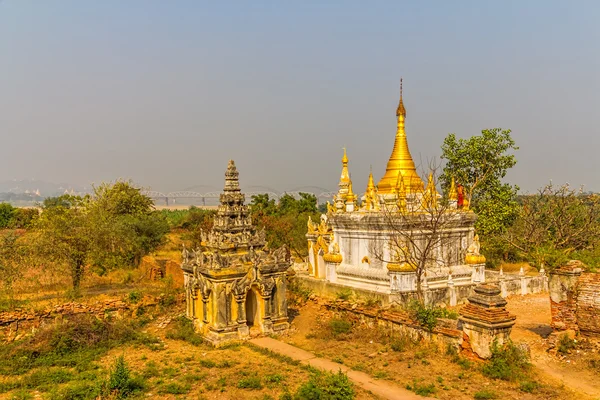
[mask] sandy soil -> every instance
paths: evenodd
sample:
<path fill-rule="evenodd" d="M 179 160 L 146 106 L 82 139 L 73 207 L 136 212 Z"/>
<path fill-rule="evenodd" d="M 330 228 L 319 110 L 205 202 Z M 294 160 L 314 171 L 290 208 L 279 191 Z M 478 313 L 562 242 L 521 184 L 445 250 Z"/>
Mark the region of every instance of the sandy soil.
<path fill-rule="evenodd" d="M 578 398 L 600 398 L 600 384 L 599 375 L 588 367 L 590 359 L 600 359 L 600 356 L 596 356 L 597 350 L 593 342 L 585 340 L 581 343 L 581 349 L 577 349 L 571 354 L 564 356 L 549 353 L 546 339 L 552 331 L 550 325 L 551 319 L 549 298 L 547 294 L 519 296 L 512 296 L 507 299 L 508 303 L 507 308 L 511 313 L 517 316 L 516 323 L 511 334 L 514 341 L 527 343 L 530 347 L 531 351 L 532 362 L 540 372 L 572 389 L 578 393 Z"/>

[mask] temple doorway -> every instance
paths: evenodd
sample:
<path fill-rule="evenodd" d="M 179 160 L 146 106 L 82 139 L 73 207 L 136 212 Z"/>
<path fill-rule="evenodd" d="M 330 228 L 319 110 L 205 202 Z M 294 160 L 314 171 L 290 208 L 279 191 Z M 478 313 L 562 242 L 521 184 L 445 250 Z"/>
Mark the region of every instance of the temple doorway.
<path fill-rule="evenodd" d="M 250 289 L 246 296 L 245 308 L 246 312 L 246 321 L 247 325 L 251 327 L 254 326 L 258 326 L 259 312 L 258 299 L 254 289 Z"/>

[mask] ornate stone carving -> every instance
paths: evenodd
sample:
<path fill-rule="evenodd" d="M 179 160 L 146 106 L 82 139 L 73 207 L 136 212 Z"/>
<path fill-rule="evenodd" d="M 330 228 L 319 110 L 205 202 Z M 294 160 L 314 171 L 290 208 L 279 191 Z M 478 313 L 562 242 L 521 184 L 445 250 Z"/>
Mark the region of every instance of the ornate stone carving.
<path fill-rule="evenodd" d="M 194 303 L 187 307 L 189 317 L 194 320 L 194 326 L 203 333 L 208 340 L 217 345 L 227 340 L 238 339 L 249 335 L 249 328 L 245 323 L 251 324 L 268 333 L 287 329 L 288 325 L 285 304 L 285 288 L 270 301 L 277 303 L 277 307 L 270 307 L 263 299 L 272 296 L 277 279 L 285 279 L 285 274 L 291 264 L 289 249 L 285 246 L 270 252 L 264 228 L 258 232 L 252 224 L 248 208 L 244 203 L 245 198 L 239 188 L 238 173 L 233 161 L 230 161 L 225 175 L 226 181 L 212 229 L 208 232 L 201 232 L 202 243 L 200 249 L 189 251 L 185 247 L 182 251 L 182 267 L 186 279 L 187 301 Z M 276 322 L 271 321 L 271 308 L 277 309 Z M 202 317 L 198 317 L 194 311 L 202 308 Z M 256 298 L 254 287 L 258 289 L 260 300 Z M 201 300 L 193 295 L 196 291 L 201 295 Z M 246 303 L 250 309 L 246 311 Z"/>

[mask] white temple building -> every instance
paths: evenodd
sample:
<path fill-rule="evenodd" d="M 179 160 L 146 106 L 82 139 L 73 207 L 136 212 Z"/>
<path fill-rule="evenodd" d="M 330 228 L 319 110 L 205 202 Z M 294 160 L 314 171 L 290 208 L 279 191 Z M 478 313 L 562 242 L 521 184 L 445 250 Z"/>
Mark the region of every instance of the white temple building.
<path fill-rule="evenodd" d="M 308 274 L 313 278 L 331 283 L 333 287 L 349 287 L 358 290 L 390 295 L 389 299 L 402 301 L 421 293 L 428 301 L 446 303 L 452 305 L 467 297 L 475 285 L 485 281 L 485 259 L 479 252 L 479 241 L 474 229 L 476 217 L 462 198 L 462 188 L 453 181 L 445 197 L 438 193 L 432 172 L 426 185 L 417 172 L 409 150 L 405 130 L 406 112 L 401 94 L 397 111 L 397 128 L 394 146 L 384 175 L 376 186 L 371 172 L 366 190 L 359 203 L 353 189 L 348 166 L 348 158 L 345 148 L 342 160 L 342 169 L 338 192 L 319 223 L 308 220 Z"/>

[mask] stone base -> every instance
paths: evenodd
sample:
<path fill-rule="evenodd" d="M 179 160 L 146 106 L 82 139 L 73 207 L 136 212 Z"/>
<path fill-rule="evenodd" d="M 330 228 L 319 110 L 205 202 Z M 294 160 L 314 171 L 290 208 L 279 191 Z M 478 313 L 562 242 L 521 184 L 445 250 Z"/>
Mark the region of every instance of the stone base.
<path fill-rule="evenodd" d="M 251 327 L 241 322 L 237 327 L 235 326 L 227 327 L 221 330 L 216 330 L 204 325 L 196 328 L 195 330 L 201 334 L 205 340 L 214 346 L 219 347 L 227 343 L 239 341 L 247 340 L 254 336 L 277 334 L 282 334 L 287 332 L 290 326 L 287 317 L 282 317 L 272 321 L 265 321 L 262 327 L 257 326 Z"/>
<path fill-rule="evenodd" d="M 509 340 L 513 323 L 506 327 L 493 327 L 485 328 L 477 325 L 462 321 L 462 328 L 464 335 L 463 339 L 468 341 L 468 347 L 478 356 L 483 359 L 489 359 L 491 356 L 491 347 L 494 341 L 500 346 L 501 346 Z M 463 347 L 467 345 L 466 343 Z"/>

